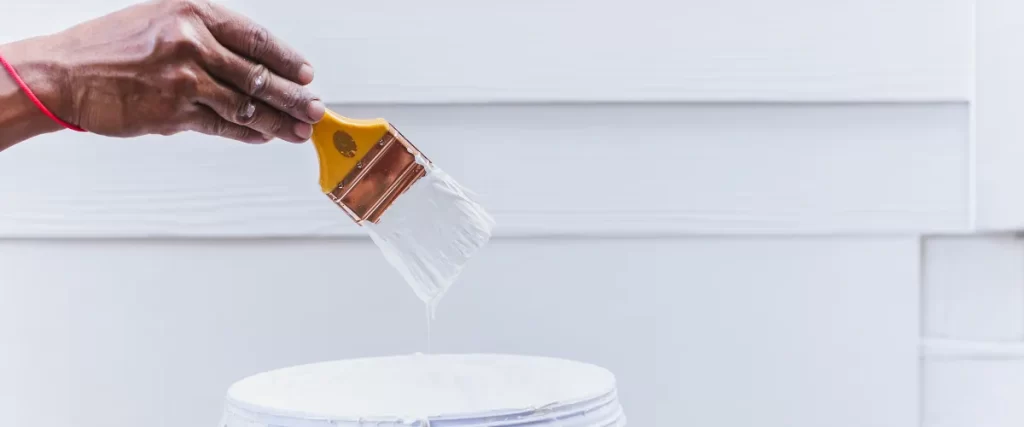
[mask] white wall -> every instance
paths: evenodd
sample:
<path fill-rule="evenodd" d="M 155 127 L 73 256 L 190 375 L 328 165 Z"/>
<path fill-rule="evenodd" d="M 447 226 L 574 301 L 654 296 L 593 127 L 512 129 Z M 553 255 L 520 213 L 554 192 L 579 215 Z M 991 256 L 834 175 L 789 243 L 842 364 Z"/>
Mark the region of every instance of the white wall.
<path fill-rule="evenodd" d="M 566 357 L 605 365 L 619 376 L 622 400 L 633 425 L 791 425 L 912 425 L 916 420 L 917 337 L 916 286 L 917 244 L 910 238 L 827 239 L 721 238 L 643 239 L 498 239 L 472 264 L 442 304 L 433 329 L 433 352 L 512 352 Z M 388 267 L 367 239 L 310 241 L 11 241 L 0 244 L 1 295 L 0 306 L 0 393 L 5 419 L 13 425 L 73 425 L 77 427 L 214 425 L 222 396 L 230 382 L 249 374 L 293 364 L 336 358 L 426 351 L 425 307 Z"/>
<path fill-rule="evenodd" d="M 457 0 L 338 3 L 326 0 L 294 0 L 285 7 L 278 0 L 222 0 L 227 5 L 252 16 L 310 57 L 320 71 L 318 85 L 326 101 L 358 103 L 412 103 L 524 101 L 546 102 L 723 101 L 962 101 L 971 93 L 972 0 L 835 1 L 783 0 L 764 2 L 745 0 L 697 1 L 530 0 L 498 3 Z M 0 41 L 39 31 L 57 31 L 87 16 L 96 16 L 133 2 L 129 0 L 37 0 L 30 2 L 5 1 L 5 15 L 0 17 Z"/>
<path fill-rule="evenodd" d="M 335 104 L 336 109 L 356 117 L 387 117 L 444 169 L 475 191 L 501 224 L 498 233 L 506 235 L 585 235 L 898 233 L 927 231 L 960 232 L 969 228 L 968 143 L 968 109 L 956 104 L 757 105 L 622 105 L 350 106 Z M 0 214 L 0 235 L 28 237 L 177 237 L 330 236 L 363 234 L 319 192 L 316 153 L 311 145 L 242 146 L 199 136 L 142 138 L 128 141 L 58 133 L 11 149 L 0 160 L 8 179 L 0 180 L 0 193 L 13 209 Z"/>
<path fill-rule="evenodd" d="M 318 68 L 316 89 L 343 115 L 387 117 L 452 175 L 478 192 L 500 222 L 496 237 L 442 304 L 434 329 L 434 351 L 501 351 L 563 356 L 598 363 L 616 372 L 631 425 L 808 427 L 1020 425 L 1024 416 L 1012 402 L 1021 392 L 1024 328 L 1024 249 L 1006 232 L 1019 230 L 1024 209 L 1016 194 L 1024 152 L 1019 149 L 1016 27 L 1024 9 L 1009 0 L 810 1 L 531 1 L 486 5 L 464 0 L 351 3 L 249 0 L 224 2 L 256 17 L 310 56 Z M 250 147 L 190 135 L 119 140 L 59 133 L 5 151 L 0 159 L 0 410 L 11 424 L 99 427 L 214 425 L 226 385 L 249 373 L 308 361 L 424 350 L 424 309 L 355 226 L 317 191 L 313 148 L 284 144 Z M 50 31 L 127 4 L 127 0 L 0 2 L 0 41 Z"/>
<path fill-rule="evenodd" d="M 1024 416 L 1020 398 L 1024 393 L 1024 240 L 1012 235 L 932 238 L 924 247 L 924 287 L 922 311 L 924 318 L 922 357 L 924 361 L 924 405 L 923 417 L 927 424 L 942 427 L 1019 425 Z"/>

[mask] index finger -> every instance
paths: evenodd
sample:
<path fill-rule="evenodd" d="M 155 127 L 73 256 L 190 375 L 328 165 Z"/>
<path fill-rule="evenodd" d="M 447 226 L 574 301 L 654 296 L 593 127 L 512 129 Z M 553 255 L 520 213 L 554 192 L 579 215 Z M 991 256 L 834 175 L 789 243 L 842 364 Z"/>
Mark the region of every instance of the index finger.
<path fill-rule="evenodd" d="M 313 68 L 303 56 L 274 36 L 264 27 L 242 15 L 214 2 L 208 2 L 208 6 L 201 17 L 213 36 L 224 46 L 242 56 L 264 65 L 278 75 L 292 81 L 303 85 L 308 84 L 313 80 Z"/>

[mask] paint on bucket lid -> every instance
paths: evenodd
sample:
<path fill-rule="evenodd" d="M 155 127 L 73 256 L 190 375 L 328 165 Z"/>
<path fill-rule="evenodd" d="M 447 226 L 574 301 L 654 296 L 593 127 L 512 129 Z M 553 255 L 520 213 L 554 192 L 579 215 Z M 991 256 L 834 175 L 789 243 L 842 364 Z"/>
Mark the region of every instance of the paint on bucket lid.
<path fill-rule="evenodd" d="M 222 427 L 270 427 L 423 426 L 439 427 L 528 426 L 589 427 L 625 426 L 625 418 L 618 400 L 614 375 L 601 367 L 562 359 L 526 356 L 474 354 L 460 355 L 416 355 L 343 360 L 291 367 L 258 374 L 237 382 L 229 389 Z"/>

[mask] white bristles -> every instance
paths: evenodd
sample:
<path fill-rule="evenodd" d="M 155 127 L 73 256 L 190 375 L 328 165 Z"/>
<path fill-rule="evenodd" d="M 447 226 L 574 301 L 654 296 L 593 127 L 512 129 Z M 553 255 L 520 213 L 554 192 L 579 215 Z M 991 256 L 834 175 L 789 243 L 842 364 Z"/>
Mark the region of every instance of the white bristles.
<path fill-rule="evenodd" d="M 369 223 L 365 224 L 371 237 L 384 254 L 389 263 L 394 267 L 428 306 L 428 312 L 431 318 L 437 304 L 462 271 L 467 262 L 489 241 L 495 222 L 491 216 L 476 202 L 470 197 L 469 192 L 443 171 L 420 157 L 416 161 L 426 167 L 426 175 L 415 183 L 388 208 L 377 224 Z"/>

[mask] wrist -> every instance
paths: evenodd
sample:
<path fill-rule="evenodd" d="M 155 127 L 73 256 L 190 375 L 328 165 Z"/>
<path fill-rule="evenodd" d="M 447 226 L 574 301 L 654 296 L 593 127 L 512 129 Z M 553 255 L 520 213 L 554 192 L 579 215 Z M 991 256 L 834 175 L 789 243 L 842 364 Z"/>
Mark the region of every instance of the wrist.
<path fill-rule="evenodd" d="M 49 37 L 39 37 L 0 46 L 0 52 L 48 110 L 61 119 L 73 123 L 71 93 L 65 84 L 67 80 L 67 68 L 61 62 L 61 54 L 57 52 L 56 46 Z M 0 115 L 0 150 L 21 141 L 46 133 L 60 131 L 63 127 L 49 118 L 35 106 L 28 96 L 20 89 L 12 75 L 0 67 Z"/>

